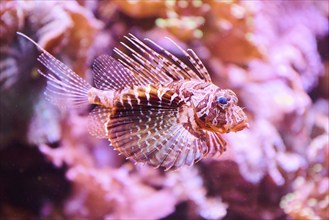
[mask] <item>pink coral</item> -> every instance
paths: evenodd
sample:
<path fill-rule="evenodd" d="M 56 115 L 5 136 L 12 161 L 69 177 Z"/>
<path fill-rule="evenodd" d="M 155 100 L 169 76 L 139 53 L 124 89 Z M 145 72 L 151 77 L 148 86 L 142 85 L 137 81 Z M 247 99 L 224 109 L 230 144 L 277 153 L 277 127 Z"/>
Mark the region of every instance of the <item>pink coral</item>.
<path fill-rule="evenodd" d="M 18 219 L 42 217 L 58 218 L 119 219 L 135 218 L 144 219 L 203 219 L 278 219 L 285 218 L 308 219 L 328 219 L 329 110 L 328 105 L 328 53 L 325 49 L 328 45 L 328 1 L 180 1 L 93 1 L 81 0 L 67 2 L 1 1 L 0 46 L 1 58 L 0 65 L 1 149 L 0 176 L 0 205 L 0 218 L 14 217 Z M 172 172 L 167 172 L 141 165 L 135 165 L 119 156 L 109 145 L 108 140 L 96 140 L 88 134 L 87 110 L 60 112 L 42 99 L 43 82 L 36 74 L 36 51 L 22 39 L 16 37 L 15 31 L 24 32 L 85 78 L 91 78 L 90 66 L 94 57 L 103 53 L 112 54 L 112 48 L 118 46 L 124 35 L 130 33 L 151 38 L 181 58 L 181 54 L 166 43 L 163 36 L 169 36 L 186 48 L 192 47 L 204 62 L 216 84 L 224 88 L 229 88 L 236 92 L 248 115 L 250 128 L 235 134 L 227 134 L 228 150 L 219 159 L 205 160 L 193 167 Z M 47 174 L 57 170 L 56 176 L 47 180 L 47 175 L 34 171 L 47 166 Z M 35 198 L 36 208 L 23 196 L 27 191 L 32 192 Z M 59 195 L 57 200 L 34 189 L 46 189 Z M 21 184 L 24 190 L 19 198 L 13 196 Z M 24 179 L 25 173 L 31 173 L 32 177 Z M 38 180 L 30 185 L 29 178 Z M 61 184 L 59 190 L 53 182 Z M 40 160 L 44 162 L 32 163 Z"/>

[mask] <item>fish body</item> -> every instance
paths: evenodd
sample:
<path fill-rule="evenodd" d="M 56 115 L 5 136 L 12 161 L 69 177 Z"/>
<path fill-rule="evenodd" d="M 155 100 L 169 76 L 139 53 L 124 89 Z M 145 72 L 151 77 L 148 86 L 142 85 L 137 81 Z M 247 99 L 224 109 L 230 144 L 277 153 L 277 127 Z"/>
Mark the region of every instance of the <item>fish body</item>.
<path fill-rule="evenodd" d="M 130 53 L 129 56 L 116 48 L 114 50 L 121 58 L 117 60 L 107 55 L 101 56 L 95 60 L 93 67 L 95 87 L 92 86 L 26 36 L 21 34 L 33 42 L 42 52 L 38 59 L 50 72 L 44 73 L 39 70 L 39 73 L 48 79 L 46 94 L 50 101 L 60 106 L 67 105 L 74 107 L 91 104 L 97 105 L 89 114 L 89 130 L 91 134 L 99 138 L 106 138 L 110 140 L 112 146 L 127 158 L 157 167 L 161 166 L 167 169 L 176 169 L 186 165 L 191 165 L 205 157 L 213 157 L 224 152 L 227 144 L 220 134 L 235 131 L 239 131 L 248 126 L 246 115 L 237 104 L 238 100 L 234 92 L 228 89 L 222 89 L 212 83 L 210 76 L 201 61 L 192 50 L 184 50 L 173 42 L 185 55 L 194 68 L 189 67 L 172 54 L 149 39 L 145 39 L 162 52 L 158 53 L 133 35 L 126 38 L 132 46 L 122 43 Z"/>

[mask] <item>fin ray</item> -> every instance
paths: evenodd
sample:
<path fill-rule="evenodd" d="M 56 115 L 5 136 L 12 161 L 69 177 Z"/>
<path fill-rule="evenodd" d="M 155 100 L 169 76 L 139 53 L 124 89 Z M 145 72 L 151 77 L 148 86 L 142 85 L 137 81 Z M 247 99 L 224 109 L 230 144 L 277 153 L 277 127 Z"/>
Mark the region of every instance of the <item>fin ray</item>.
<path fill-rule="evenodd" d="M 46 94 L 48 100 L 49 100 L 60 107 L 66 107 L 75 108 L 83 106 L 88 104 L 88 92 L 92 87 L 88 82 L 83 79 L 63 63 L 57 59 L 45 50 L 37 43 L 33 40 L 27 36 L 19 32 L 16 33 L 28 40 L 36 46 L 41 52 L 38 58 L 38 61 L 49 70 L 45 73 L 40 70 L 37 71 L 47 79 L 47 86 L 45 94 Z M 70 101 L 69 105 L 67 105 L 67 101 Z"/>
<path fill-rule="evenodd" d="M 119 62 L 123 64 L 124 67 L 130 70 L 136 79 L 139 79 L 140 85 L 153 84 L 159 84 L 165 86 L 174 81 L 189 79 L 196 79 L 211 82 L 209 74 L 199 58 L 191 49 L 185 50 L 183 49 L 169 38 L 168 39 L 184 54 L 196 70 L 193 70 L 174 55 L 148 38 L 144 40 L 148 42 L 160 50 L 164 55 L 161 54 L 152 49 L 132 34 L 129 34 L 129 36 L 125 36 L 126 40 L 133 46 L 130 46 L 122 42 L 121 43 L 127 50 L 131 52 L 131 56 L 127 55 L 120 50 L 116 48 L 114 50 L 120 57 Z"/>
<path fill-rule="evenodd" d="M 108 136 L 106 128 L 106 124 L 108 121 L 110 117 L 111 110 L 108 108 L 101 106 L 96 106 L 89 114 L 88 118 L 89 124 L 88 128 L 91 135 L 94 136 L 98 138 L 108 138 Z"/>
<path fill-rule="evenodd" d="M 94 77 L 96 88 L 106 90 L 111 89 L 116 90 L 121 89 L 127 87 L 133 87 L 133 85 L 139 85 L 140 83 L 133 75 L 129 73 L 129 70 L 124 67 L 120 62 L 111 57 L 107 55 L 101 55 L 100 57 L 96 58 L 93 65 Z"/>
<path fill-rule="evenodd" d="M 162 98 L 161 102 L 156 88 L 134 88 L 134 90 L 126 91 L 126 94 L 121 97 L 122 102 L 117 103 L 111 115 L 106 127 L 111 144 L 116 149 L 125 156 L 137 162 L 143 162 L 156 167 L 163 166 L 166 170 L 173 169 L 177 169 L 184 165 L 192 165 L 208 154 L 210 149 L 207 140 L 204 136 L 201 137 L 192 132 L 190 127 L 178 122 L 180 115 L 180 106 L 178 97 L 174 98 L 171 104 L 172 93 L 170 90 L 163 92 Z M 149 91 L 149 99 L 147 100 L 146 91 Z M 139 99 L 140 103 L 136 103 Z M 160 108 L 159 103 L 162 103 Z"/>
<path fill-rule="evenodd" d="M 207 145 L 209 146 L 209 150 L 205 156 L 208 157 L 216 157 L 217 155 L 221 155 L 226 149 L 226 142 L 220 134 L 215 132 L 206 131 L 206 134 L 205 134 L 207 141 Z"/>
<path fill-rule="evenodd" d="M 67 107 L 67 100 L 71 106 L 68 106 L 74 108 L 82 106 L 88 105 L 88 91 L 92 88 L 91 85 L 58 60 L 48 53 L 43 52 L 38 59 L 50 72 L 44 73 L 41 70 L 37 71 L 47 79 L 47 86 L 45 94 L 50 101 L 57 105 L 61 107 Z"/>

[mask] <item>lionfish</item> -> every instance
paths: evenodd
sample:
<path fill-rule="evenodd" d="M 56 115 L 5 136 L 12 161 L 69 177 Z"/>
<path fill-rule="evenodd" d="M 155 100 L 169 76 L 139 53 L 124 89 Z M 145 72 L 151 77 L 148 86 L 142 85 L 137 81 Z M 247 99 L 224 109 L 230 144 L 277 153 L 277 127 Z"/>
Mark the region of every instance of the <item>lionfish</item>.
<path fill-rule="evenodd" d="M 222 89 L 213 84 L 209 74 L 205 67 L 194 51 L 190 49 L 185 50 L 169 38 L 168 38 L 186 57 L 190 63 L 190 67 L 174 55 L 151 40 L 144 39 L 145 43 L 133 35 L 125 36 L 126 40 L 130 42 L 131 46 L 120 42 L 129 52 L 130 56 L 115 47 L 114 52 L 121 57 L 117 60 L 110 56 L 103 55 L 95 59 L 93 66 L 94 87 L 24 34 L 18 33 L 36 45 L 41 52 L 37 60 L 49 70 L 47 74 L 38 69 L 38 72 L 47 79 L 46 95 L 50 101 L 59 106 L 68 105 L 75 107 L 92 104 L 97 106 L 89 114 L 89 132 L 98 138 L 107 138 L 113 147 L 126 157 L 136 162 L 146 163 L 155 167 L 163 167 L 167 170 L 179 168 L 186 165 L 192 165 L 205 157 L 215 157 L 223 153 L 226 149 L 226 143 L 220 134 L 232 131 L 236 132 L 248 127 L 247 117 L 242 108 L 237 105 L 238 99 L 235 93 L 228 89 Z M 151 49 L 151 45 L 157 49 Z"/>

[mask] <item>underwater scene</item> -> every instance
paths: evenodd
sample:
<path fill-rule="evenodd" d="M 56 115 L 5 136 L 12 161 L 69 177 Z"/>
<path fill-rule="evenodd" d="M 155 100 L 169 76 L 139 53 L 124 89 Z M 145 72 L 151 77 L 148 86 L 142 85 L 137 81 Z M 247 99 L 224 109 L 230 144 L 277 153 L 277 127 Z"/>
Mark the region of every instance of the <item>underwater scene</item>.
<path fill-rule="evenodd" d="M 0 8 L 0 220 L 50 219 L 99 220 L 152 219 L 161 220 L 329 220 L 329 2 L 325 0 L 270 0 L 78 0 L 1 0 Z"/>

